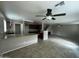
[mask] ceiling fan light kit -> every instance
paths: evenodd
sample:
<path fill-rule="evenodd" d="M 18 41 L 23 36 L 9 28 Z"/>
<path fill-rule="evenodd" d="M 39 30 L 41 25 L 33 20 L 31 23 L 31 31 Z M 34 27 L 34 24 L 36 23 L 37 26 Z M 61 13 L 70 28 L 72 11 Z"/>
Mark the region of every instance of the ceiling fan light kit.
<path fill-rule="evenodd" d="M 37 15 L 37 17 L 45 17 L 41 20 L 46 20 L 44 19 L 51 20 L 55 20 L 57 19 L 53 17 L 60 16 L 65 16 L 67 14 L 65 13 L 56 14 L 52 15 L 52 9 L 47 9 L 47 12 L 45 16 L 43 15 Z"/>
<path fill-rule="evenodd" d="M 50 16 L 48 16 L 45 18 L 51 20 L 53 18 Z"/>

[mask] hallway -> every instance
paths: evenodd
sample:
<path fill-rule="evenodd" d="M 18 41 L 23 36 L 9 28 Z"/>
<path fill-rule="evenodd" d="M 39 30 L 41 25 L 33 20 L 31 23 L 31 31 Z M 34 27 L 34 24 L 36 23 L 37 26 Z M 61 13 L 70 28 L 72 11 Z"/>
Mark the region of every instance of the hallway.
<path fill-rule="evenodd" d="M 50 37 L 49 39 L 38 43 L 34 44 L 31 45 L 17 50 L 7 53 L 2 56 L 6 57 L 19 58 L 75 58 L 79 57 L 79 46 L 72 42 L 71 42 L 59 37 Z"/>

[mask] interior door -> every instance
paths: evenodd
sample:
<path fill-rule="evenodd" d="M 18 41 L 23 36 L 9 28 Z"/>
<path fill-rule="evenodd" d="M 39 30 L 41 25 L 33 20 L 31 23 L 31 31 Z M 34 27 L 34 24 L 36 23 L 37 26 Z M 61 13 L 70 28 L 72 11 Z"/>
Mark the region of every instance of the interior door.
<path fill-rule="evenodd" d="M 15 24 L 15 34 L 21 34 L 21 25 L 19 24 Z"/>

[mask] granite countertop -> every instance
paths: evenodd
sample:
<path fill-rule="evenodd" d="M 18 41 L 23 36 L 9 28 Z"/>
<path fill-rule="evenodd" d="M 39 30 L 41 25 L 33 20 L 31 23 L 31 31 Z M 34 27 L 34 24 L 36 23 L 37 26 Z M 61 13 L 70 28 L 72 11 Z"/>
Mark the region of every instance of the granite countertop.
<path fill-rule="evenodd" d="M 23 37 L 33 35 L 38 35 L 33 33 L 32 33 L 30 34 L 26 34 L 22 35 L 16 34 L 18 35 L 12 34 L 6 35 L 7 38 L 6 39 L 10 38 L 14 38 L 18 37 L 16 38 Z M 4 37 L 4 39 L 5 39 L 5 38 Z"/>

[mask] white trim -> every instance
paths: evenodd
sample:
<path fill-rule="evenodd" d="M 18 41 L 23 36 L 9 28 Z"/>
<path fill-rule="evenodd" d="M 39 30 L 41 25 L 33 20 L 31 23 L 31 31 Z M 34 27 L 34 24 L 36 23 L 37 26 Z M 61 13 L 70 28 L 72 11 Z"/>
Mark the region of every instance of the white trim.
<path fill-rule="evenodd" d="M 3 20 L 4 24 L 4 32 L 8 31 L 7 30 L 6 20 Z"/>
<path fill-rule="evenodd" d="M 14 26 L 14 33 L 15 31 L 15 24 L 20 24 L 21 34 L 22 35 L 23 35 L 24 25 L 24 23 L 21 23 L 16 21 L 16 23 L 14 20 L 13 24 L 14 24 L 13 28 Z"/>
<path fill-rule="evenodd" d="M 21 35 L 23 35 L 23 24 L 21 24 Z"/>

